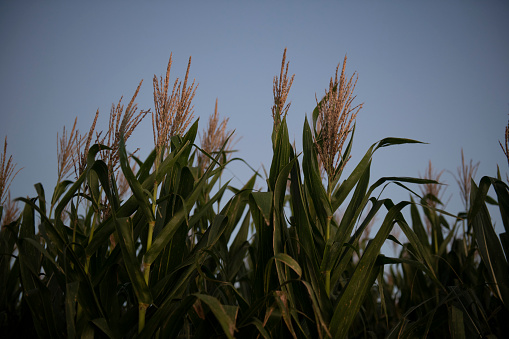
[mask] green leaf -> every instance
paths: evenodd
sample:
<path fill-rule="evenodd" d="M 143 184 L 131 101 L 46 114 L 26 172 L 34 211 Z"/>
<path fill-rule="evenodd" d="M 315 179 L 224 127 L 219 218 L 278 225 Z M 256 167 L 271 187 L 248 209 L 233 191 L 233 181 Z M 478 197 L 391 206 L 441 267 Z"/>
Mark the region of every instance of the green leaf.
<path fill-rule="evenodd" d="M 106 319 L 104 318 L 100 318 L 92 320 L 92 323 L 96 326 L 105 334 L 110 338 L 116 338 L 115 334 L 113 332 L 110 328 Z"/>
<path fill-rule="evenodd" d="M 229 253 L 233 255 L 238 261 L 240 266 L 243 262 L 243 256 L 239 257 L 239 253 L 246 243 L 249 232 L 250 220 L 250 212 L 248 211 L 244 219 L 240 224 L 240 226 L 232 243 L 230 247 Z"/>
<path fill-rule="evenodd" d="M 349 241 L 349 238 L 352 232 L 356 222 L 367 203 L 367 199 L 371 191 L 367 194 L 366 193 L 369 184 L 370 170 L 369 163 L 363 175 L 359 179 L 358 183 L 349 204 L 344 213 L 337 231 L 333 238 L 335 243 L 341 246 Z M 329 270 L 331 269 L 338 257 L 332 258 L 324 256 L 321 268 L 322 271 Z"/>
<path fill-rule="evenodd" d="M 399 138 L 385 138 L 372 145 L 350 175 L 338 188 L 333 194 L 332 201 L 332 207 L 333 211 L 337 210 L 349 194 L 366 169 L 370 164 L 374 152 L 380 148 L 395 145 L 406 144 L 423 143 L 415 140 Z M 408 182 L 423 183 L 423 179 L 406 178 Z"/>
<path fill-rule="evenodd" d="M 42 213 L 46 214 L 46 202 L 44 189 L 41 183 L 38 183 L 34 185 L 34 186 L 37 192 L 39 201 L 39 206 Z"/>
<path fill-rule="evenodd" d="M 284 118 L 278 126 L 274 125 L 274 129 L 278 128 L 276 129 L 276 137 L 273 144 L 273 149 L 274 153 L 272 159 L 268 181 L 271 192 L 275 189 L 275 184 L 280 172 L 285 165 L 289 162 L 291 145 L 290 145 L 287 125 L 286 124 L 286 118 Z"/>
<path fill-rule="evenodd" d="M 108 178 L 109 172 L 108 167 L 104 161 L 100 160 L 95 162 L 92 166 L 90 172 L 93 172 L 101 184 L 100 189 L 105 193 L 110 204 L 113 209 L 117 210 L 119 207 L 120 202 L 119 202 L 115 179 L 114 181 L 113 177 L 111 181 L 109 177 Z M 110 186 L 110 182 L 113 184 Z M 100 203 L 100 196 L 99 201 Z"/>
<path fill-rule="evenodd" d="M 76 314 L 76 304 L 79 286 L 79 281 L 72 282 L 66 283 L 65 304 L 66 321 L 67 329 L 67 337 L 70 339 L 77 337 L 75 320 Z"/>
<path fill-rule="evenodd" d="M 25 204 L 23 211 L 23 216 L 20 228 L 19 235 L 19 239 L 29 238 L 35 240 L 35 223 L 34 210 L 31 204 Z M 33 247 L 29 246 L 25 246 L 25 244 L 21 244 L 20 249 L 29 261 L 30 266 L 37 271 L 36 276 L 38 273 L 38 263 L 41 261 L 37 252 Z"/>
<path fill-rule="evenodd" d="M 131 189 L 136 200 L 146 217 L 148 223 L 154 221 L 154 216 L 151 207 L 150 202 L 142 186 L 136 178 L 132 171 L 130 166 L 125 148 L 125 143 L 123 133 L 121 133 L 121 137 L 119 145 L 119 156 L 121 168 L 124 175 Z"/>
<path fill-rule="evenodd" d="M 311 132 L 307 118 L 305 120 L 303 134 L 303 164 L 302 162 L 304 177 L 304 182 L 309 190 L 311 203 L 312 203 L 322 227 L 325 228 L 327 217 L 331 215 L 334 210 L 331 206 L 320 175 L 316 150 L 313 140 L 313 136 Z M 325 229 L 322 229 L 322 233 L 325 233 Z"/>
<path fill-rule="evenodd" d="M 32 320 L 37 333 L 40 338 L 56 338 L 65 336 L 62 326 L 58 326 L 55 317 L 55 311 L 52 306 L 53 305 L 50 290 L 35 277 L 33 277 L 35 284 L 35 288 L 24 291 L 24 298 L 29 306 L 32 314 Z M 60 325 L 64 325 L 61 322 Z"/>
<path fill-rule="evenodd" d="M 68 204 L 72 198 L 76 196 L 81 186 L 85 180 L 87 176 L 87 171 L 84 171 L 79 177 L 71 186 L 60 200 L 60 201 L 56 207 L 54 212 L 55 218 L 55 226 L 56 230 L 60 233 L 66 245 L 69 242 L 67 237 L 64 236 L 65 233 L 63 224 L 61 220 L 61 216 L 63 211 Z"/>
<path fill-rule="evenodd" d="M 65 245 L 64 241 L 60 236 L 59 232 L 51 226 L 51 221 L 40 211 L 38 206 L 35 205 L 33 201 L 29 199 L 19 198 L 20 201 L 24 201 L 27 207 L 38 211 L 45 224 L 55 240 L 60 245 L 59 250 L 63 252 L 63 256 L 66 260 L 66 264 L 74 268 L 67 271 L 67 276 L 80 281 L 80 288 L 78 297 L 81 305 L 86 313 L 93 318 L 98 317 L 104 317 L 104 315 L 94 291 L 89 278 L 85 272 L 81 261 L 73 250 L 71 246 Z M 27 253 L 30 253 L 28 258 L 24 259 L 24 263 L 25 273 L 25 281 L 31 289 L 38 287 L 33 284 L 33 280 L 29 278 L 26 269 L 29 269 L 33 275 L 38 276 L 40 268 L 40 259 L 34 260 L 34 256 L 40 256 L 37 252 L 37 247 L 25 245 L 30 244 L 35 243 L 27 240 L 26 244 L 20 246 L 21 253 L 24 257 L 24 247 L 29 248 Z M 29 216 L 25 220 L 30 221 Z"/>
<path fill-rule="evenodd" d="M 387 201 L 381 200 L 376 200 L 375 198 L 371 198 L 372 206 L 367 215 L 353 236 L 348 243 L 341 243 L 336 241 L 331 249 L 329 257 L 333 259 L 328 265 L 324 265 L 324 269 L 328 269 L 333 268 L 332 275 L 332 281 L 338 281 L 350 264 L 354 253 L 359 250 L 352 245 L 357 243 L 363 232 L 374 219 L 379 210 L 384 204 Z M 333 265 L 337 259 L 334 258 L 337 257 L 341 258 L 335 266 L 328 266 L 329 265 Z"/>
<path fill-rule="evenodd" d="M 310 214 L 301 180 L 300 168 L 298 160 L 292 152 L 292 158 L 296 160 L 291 171 L 290 190 L 291 204 L 293 215 L 291 222 L 297 232 L 299 240 L 314 268 L 318 271 L 318 265 L 316 249 L 313 234 L 313 226 L 310 219 Z"/>
<path fill-rule="evenodd" d="M 89 189 L 89 193 L 90 199 L 93 205 L 94 211 L 100 211 L 101 209 L 101 190 L 99 182 L 99 179 L 96 172 L 91 168 L 95 163 L 95 162 L 90 165 L 92 166 L 88 168 L 87 175 L 87 184 Z M 103 162 L 102 160 L 98 160 L 97 162 Z"/>
<path fill-rule="evenodd" d="M 228 217 L 221 215 L 216 215 L 212 223 L 206 233 L 207 235 L 207 247 L 211 248 L 215 245 L 220 238 L 224 231 L 226 227 L 228 221 Z"/>
<path fill-rule="evenodd" d="M 398 225 L 401 229 L 412 246 L 415 253 L 413 253 L 418 259 L 422 261 L 426 268 L 426 271 L 431 279 L 434 281 L 439 288 L 444 289 L 437 276 L 437 274 L 434 269 L 434 265 L 433 254 L 430 249 L 425 243 L 421 242 L 419 238 L 413 230 L 409 227 L 402 214 L 399 214 L 397 220 Z M 394 206 L 392 202 L 388 201 L 386 205 L 388 209 L 392 208 Z"/>
<path fill-rule="evenodd" d="M 24 205 L 22 221 L 20 227 L 18 243 L 20 275 L 21 288 L 23 289 L 23 296 L 29 307 L 32 315 L 32 321 L 37 332 L 40 337 L 58 337 L 59 330 L 53 316 L 54 312 L 51 300 L 51 294 L 49 290 L 40 280 L 39 276 L 41 272 L 41 256 L 35 247 L 31 246 L 27 240 L 30 239 L 35 242 L 35 226 L 34 207 L 35 205 L 33 200 L 28 200 L 32 203 Z"/>
<path fill-rule="evenodd" d="M 235 196 L 229 200 L 229 201 L 221 211 L 220 214 L 228 216 L 228 225 L 225 231 L 225 240 L 229 242 L 232 234 L 233 234 L 236 227 L 241 221 L 243 217 L 246 207 L 249 201 L 249 197 L 253 190 L 254 185 L 256 180 L 256 173 L 248 181 L 241 190 L 236 190 L 229 187 L 232 192 L 234 192 Z"/>
<path fill-rule="evenodd" d="M 148 191 L 153 190 L 155 181 L 161 182 L 168 172 L 183 153 L 185 147 L 190 146 L 187 144 L 175 152 L 170 154 L 160 165 L 157 173 L 153 173 L 143 181 L 142 186 L 143 191 Z M 87 255 L 91 255 L 108 239 L 111 234 L 116 229 L 112 219 L 108 219 L 97 227 L 93 238 L 86 248 Z M 139 206 L 137 198 L 133 195 L 126 201 L 119 208 L 116 212 L 117 217 L 128 217 L 135 213 Z"/>
<path fill-rule="evenodd" d="M 276 303 L 283 318 L 283 320 L 286 325 L 287 330 L 289 331 L 293 338 L 298 338 L 293 327 L 291 313 L 292 313 L 289 307 L 290 302 L 288 301 L 289 297 L 288 293 L 285 292 L 285 290 L 281 291 L 278 290 L 273 292 Z"/>
<path fill-rule="evenodd" d="M 223 194 L 228 186 L 229 182 L 229 181 L 223 185 L 213 197 L 208 200 L 205 204 L 201 206 L 199 210 L 195 212 L 189 221 L 189 228 L 191 228 L 199 222 L 201 218 L 209 213 L 213 206 Z"/>
<path fill-rule="evenodd" d="M 288 254 L 282 253 L 278 253 L 274 256 L 274 260 L 282 262 L 293 270 L 300 278 L 302 275 L 302 270 L 298 262 L 290 256 Z"/>
<path fill-rule="evenodd" d="M 303 280 L 300 281 L 305 287 L 312 302 L 313 311 L 315 318 L 316 325 L 318 324 L 316 329 L 319 334 L 323 331 L 328 337 L 332 337 L 332 336 L 328 328 L 328 325 L 325 317 L 329 318 L 329 314 L 328 309 L 324 309 L 323 305 L 317 295 L 320 292 L 316 289 L 313 286 L 307 282 Z M 325 291 L 321 292 L 325 295 Z M 329 301 L 328 297 L 326 300 Z M 319 336 L 322 337 L 324 336 L 322 335 Z"/>
<path fill-rule="evenodd" d="M 233 339 L 236 328 L 235 326 L 238 308 L 237 306 L 232 306 L 222 305 L 217 298 L 213 297 L 213 296 L 197 293 L 193 296 L 195 296 L 202 301 L 207 304 L 213 313 L 220 324 L 224 332 L 228 338 Z"/>
<path fill-rule="evenodd" d="M 264 324 L 258 319 L 257 318 L 254 318 L 247 324 L 251 324 L 255 326 L 259 332 L 260 335 L 262 335 L 262 337 L 266 339 L 270 339 L 272 338 L 265 328 Z"/>
<path fill-rule="evenodd" d="M 271 192 L 252 192 L 251 195 L 253 198 L 264 219 L 266 224 L 269 225 L 271 220 L 272 201 L 273 193 Z"/>
<path fill-rule="evenodd" d="M 376 260 L 376 265 L 397 264 L 406 264 L 414 266 L 419 269 L 425 272 L 429 271 L 426 266 L 422 263 L 418 261 L 410 259 L 402 258 L 397 258 L 387 257 L 383 255 L 379 255 Z"/>
<path fill-rule="evenodd" d="M 139 167 L 139 170 L 138 170 L 136 175 L 139 182 L 143 182 L 147 179 L 150 174 L 150 171 L 153 167 L 156 156 L 156 150 L 155 147 L 147 157 L 144 162 L 140 160 L 135 156 L 131 153 L 131 158 L 135 160 Z"/>
<path fill-rule="evenodd" d="M 469 215 L 469 222 L 472 224 L 481 257 L 490 277 L 490 287 L 498 298 L 500 298 L 506 307 L 509 305 L 509 268 L 500 242 L 494 230 L 488 210 L 485 203 L 485 197 L 492 181 L 489 177 L 484 177 L 480 180 L 479 189 L 473 181 L 471 183 L 471 201 L 473 201 Z"/>
<path fill-rule="evenodd" d="M 126 269 L 139 303 L 143 303 L 149 305 L 152 303 L 152 297 L 149 289 L 144 279 L 143 274 L 140 269 L 141 265 L 136 256 L 136 250 L 132 233 L 131 223 L 129 218 L 114 218 L 116 229 L 119 235 L 119 244 L 120 244 Z"/>
<path fill-rule="evenodd" d="M 341 161 L 338 165 L 335 173 L 334 174 L 334 179 L 332 183 L 331 184 L 332 187 L 336 187 L 339 180 L 343 171 L 345 162 L 347 162 L 350 157 L 351 152 L 353 143 L 353 139 L 355 134 L 355 129 L 356 125 L 354 122 L 354 126 L 352 128 L 349 140 L 347 147 L 344 152 L 341 156 Z"/>
<path fill-rule="evenodd" d="M 491 178 L 491 182 L 496 192 L 498 200 L 498 204 L 500 212 L 504 227 L 506 232 L 509 232 L 509 187 L 505 183 L 500 180 L 498 180 Z M 488 196 L 485 197 L 488 198 Z"/>
<path fill-rule="evenodd" d="M 463 311 L 455 306 L 453 305 L 449 307 L 449 318 L 450 330 L 452 339 L 462 339 L 466 338 L 466 336 L 463 315 Z"/>
<path fill-rule="evenodd" d="M 198 131 L 198 127 L 199 119 L 196 119 L 194 123 L 191 126 L 182 139 L 181 144 L 184 145 L 191 145 L 195 142 Z M 189 157 L 191 151 L 191 147 L 184 147 L 185 149 L 183 156 L 182 158 L 181 156 L 181 164 L 182 166 L 186 166 L 188 161 L 187 160 Z"/>
<path fill-rule="evenodd" d="M 173 216 L 165 226 L 161 230 L 153 242 L 152 247 L 147 252 L 144 257 L 144 261 L 147 265 L 153 263 L 154 261 L 171 239 L 182 222 L 187 219 L 189 213 L 202 193 L 205 186 L 206 186 L 208 177 L 213 173 L 211 165 L 197 183 L 193 183 L 193 189 L 188 198 L 184 201 L 183 206 L 179 211 L 175 212 Z M 162 178 L 162 170 L 168 171 L 171 167 L 166 163 L 168 159 L 166 159 L 161 165 L 158 171 L 158 182 L 160 173 Z M 179 152 L 176 156 L 182 153 L 184 148 L 189 146 L 189 142 L 186 142 L 179 151 Z"/>
<path fill-rule="evenodd" d="M 156 337 L 156 332 L 160 332 L 162 338 L 176 338 L 185 323 L 183 320 L 183 315 L 186 315 L 195 302 L 197 297 L 193 295 L 188 295 L 176 305 L 171 298 L 166 299 L 155 312 L 148 320 L 145 327 L 138 337 L 141 338 L 149 338 L 151 339 Z"/>
<path fill-rule="evenodd" d="M 412 203 L 410 207 L 412 222 L 412 227 L 419 240 L 422 245 L 428 247 L 430 246 L 428 238 L 428 236 L 421 220 L 417 206 L 414 202 L 413 198 L 410 199 Z"/>
<path fill-rule="evenodd" d="M 52 198 L 51 203 L 52 206 L 56 204 L 59 199 L 65 191 L 69 185 L 73 184 L 74 183 L 70 180 L 64 180 L 60 182 L 59 182 L 55 188 L 54 191 Z"/>
<path fill-rule="evenodd" d="M 55 260 L 53 256 L 49 254 L 47 250 L 37 241 L 32 238 L 23 238 L 23 243 L 25 244 L 29 244 L 36 248 L 48 261 L 53 266 L 55 270 L 63 274 L 65 274 L 65 273 Z"/>
<path fill-rule="evenodd" d="M 273 249 L 275 255 L 285 252 L 294 253 L 292 242 L 286 240 L 290 238 L 287 225 L 284 216 L 284 198 L 286 194 L 288 180 L 290 172 L 294 165 L 296 158 L 294 158 L 282 168 L 278 175 L 274 188 L 274 195 L 273 238 Z M 276 266 L 280 285 L 291 278 L 285 271 L 278 261 L 276 261 Z M 288 293 L 289 302 L 292 303 L 293 293 Z M 289 287 L 285 286 L 282 291 L 289 289 Z M 288 323 L 289 329 L 292 323 Z"/>
<path fill-rule="evenodd" d="M 374 267 L 381 247 L 392 229 L 395 220 L 402 208 L 409 204 L 408 202 L 400 202 L 389 210 L 380 228 L 375 237 L 369 244 L 361 258 L 350 280 L 344 290 L 335 307 L 334 313 L 330 325 L 330 329 L 334 338 L 347 338 L 348 331 L 354 320 L 366 295 L 379 273 Z"/>

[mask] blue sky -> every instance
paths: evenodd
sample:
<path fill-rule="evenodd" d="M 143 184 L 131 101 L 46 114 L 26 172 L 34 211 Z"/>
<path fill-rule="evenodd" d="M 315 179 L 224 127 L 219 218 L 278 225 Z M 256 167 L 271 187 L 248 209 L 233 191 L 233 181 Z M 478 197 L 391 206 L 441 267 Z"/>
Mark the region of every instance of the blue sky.
<path fill-rule="evenodd" d="M 365 104 L 358 116 L 353 156 L 345 171 L 349 172 L 373 143 L 385 137 L 405 137 L 425 141 L 428 145 L 409 145 L 383 149 L 373 158 L 372 181 L 382 176 L 420 176 L 431 159 L 435 169 L 447 171 L 441 177 L 448 185 L 445 197 L 450 199 L 448 210 L 457 213 L 461 206 L 454 177 L 464 148 L 465 158 L 480 162 L 476 182 L 484 175 L 495 176 L 497 164 L 505 175 L 508 171 L 507 162 L 497 142 L 503 140 L 509 112 L 509 3 L 505 1 L 452 1 L 312 1 L 305 2 L 267 1 L 173 1 L 128 2 L 112 1 L 77 3 L 53 1 L 49 4 L 25 1 L 1 1 L 0 6 L 0 93 L 1 111 L 0 138 L 8 137 L 8 152 L 22 170 L 11 185 L 12 196 L 35 195 L 33 184 L 41 181 L 48 192 L 52 192 L 57 176 L 56 155 L 57 137 L 64 125 L 70 129 L 76 115 L 81 133 L 88 131 L 96 110 L 100 111 L 98 127 L 106 129 L 110 107 L 123 96 L 128 102 L 140 80 L 144 80 L 137 102 L 140 109 L 152 109 L 152 78 L 165 72 L 169 56 L 173 53 L 172 80 L 185 74 L 188 57 L 192 56 L 191 75 L 199 84 L 194 101 L 195 115 L 201 118 L 200 130 L 204 128 L 218 97 L 221 117 L 229 117 L 229 127 L 242 137 L 237 144 L 238 154 L 256 169 L 270 166 L 271 153 L 270 136 L 271 131 L 272 79 L 279 71 L 284 47 L 295 79 L 289 97 L 292 103 L 288 118 L 291 137 L 300 148 L 304 117 L 313 111 L 316 96 L 322 96 L 338 63 L 347 55 L 347 74 L 358 71 L 357 102 Z M 139 147 L 141 157 L 153 148 L 152 123 L 148 115 L 128 142 L 130 150 Z M 252 174 L 244 164 L 238 162 L 229 168 L 239 186 Z M 396 200 L 407 199 L 408 193 L 396 189 L 388 191 Z"/>

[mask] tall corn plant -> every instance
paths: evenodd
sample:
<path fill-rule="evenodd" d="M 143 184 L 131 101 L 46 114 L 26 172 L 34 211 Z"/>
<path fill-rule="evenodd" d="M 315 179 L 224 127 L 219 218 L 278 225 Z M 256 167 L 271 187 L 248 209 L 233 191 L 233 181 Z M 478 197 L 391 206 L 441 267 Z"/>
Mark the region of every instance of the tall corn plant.
<path fill-rule="evenodd" d="M 256 326 L 263 336 L 323 337 L 346 338 L 363 302 L 383 267 L 377 261 L 380 250 L 394 224 L 400 218 L 400 211 L 410 202 L 402 202 L 395 205 L 388 199 L 380 199 L 371 196 L 375 189 L 388 182 L 394 182 L 404 187 L 402 183 L 428 183 L 432 181 L 412 178 L 382 178 L 370 186 L 369 181 L 370 166 L 373 153 L 381 147 L 417 142 L 409 139 L 387 138 L 373 144 L 347 179 L 340 183 L 341 172 L 349 158 L 352 145 L 352 133 L 347 143 L 348 136 L 353 130 L 353 121 L 361 106 L 352 106 L 354 82 L 346 78 L 344 64 L 339 78 L 331 79 L 329 90 L 314 110 L 312 128 L 306 119 L 303 132 L 302 172 L 299 157 L 290 145 L 286 123 L 286 116 L 289 106 L 284 104 L 293 79 L 288 79 L 284 53 L 280 77 L 274 80 L 274 103 L 273 157 L 269 175 L 267 192 L 253 192 L 250 196 L 250 209 L 256 228 L 256 232 L 249 259 L 252 264 L 251 298 L 258 307 L 250 311 L 254 318 L 248 323 Z M 380 228 L 360 257 L 356 265 L 352 265 L 353 255 L 358 250 L 359 238 L 384 206 L 388 209 Z M 334 217 L 340 207 L 345 205 L 345 212 L 338 223 Z M 290 203 L 291 216 L 286 215 L 285 201 Z M 349 203 L 344 203 L 351 192 L 352 196 Z M 364 210 L 369 210 L 364 218 L 360 217 Z M 285 197 L 288 185 L 290 190 L 289 196 Z M 342 153 L 342 145 L 347 146 Z"/>

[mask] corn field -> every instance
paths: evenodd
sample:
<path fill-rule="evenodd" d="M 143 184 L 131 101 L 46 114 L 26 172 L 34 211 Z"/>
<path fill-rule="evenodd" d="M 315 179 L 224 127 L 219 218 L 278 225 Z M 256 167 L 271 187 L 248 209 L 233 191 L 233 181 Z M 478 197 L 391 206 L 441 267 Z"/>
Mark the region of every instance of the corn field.
<path fill-rule="evenodd" d="M 230 162 L 250 160 L 232 158 L 236 137 L 227 127 L 228 119 L 219 119 L 218 106 L 201 133 L 191 104 L 198 84 L 188 78 L 191 58 L 183 80 L 170 81 L 171 56 L 164 76 L 153 78 L 154 108 L 139 111 L 135 101 L 142 82 L 125 108 L 122 99 L 111 109 L 108 128 L 102 131 L 96 126 L 98 111 L 88 133 L 80 134 L 75 123 L 70 131 L 64 128 L 58 144 L 57 184 L 50 193 L 40 184 L 35 184 L 35 196 L 10 200 L 9 186 L 18 170 L 4 143 L 0 172 L 0 336 L 4 338 L 324 338 L 502 338 L 509 330 L 509 188 L 499 173 L 475 181 L 476 164 L 463 162 L 457 174 L 464 210 L 454 213 L 444 210 L 440 195 L 440 177 L 430 166 L 424 177 L 369 177 L 373 154 L 385 147 L 420 143 L 412 139 L 386 138 L 374 143 L 349 173 L 344 170 L 352 151 L 356 116 L 363 110 L 354 93 L 358 75 L 347 76 L 345 56 L 311 115 L 303 122 L 301 151 L 294 148 L 290 141 L 286 118 L 291 111 L 287 100 L 294 78 L 289 76 L 285 49 L 279 75 L 274 78 L 273 130 L 271 136 L 273 156 L 268 173 L 255 172 L 243 187 L 235 187 L 222 177 Z M 126 150 L 126 143 L 136 127 L 148 115 L 152 116 L 154 148 L 144 160 Z M 408 201 L 394 201 L 374 194 L 389 184 L 397 185 L 409 195 Z M 487 204 L 498 206 L 505 233 L 496 234 Z M 393 244 L 397 254 L 393 258 L 380 254 L 383 244 Z M 502 149 L 509 161 L 509 126 Z"/>

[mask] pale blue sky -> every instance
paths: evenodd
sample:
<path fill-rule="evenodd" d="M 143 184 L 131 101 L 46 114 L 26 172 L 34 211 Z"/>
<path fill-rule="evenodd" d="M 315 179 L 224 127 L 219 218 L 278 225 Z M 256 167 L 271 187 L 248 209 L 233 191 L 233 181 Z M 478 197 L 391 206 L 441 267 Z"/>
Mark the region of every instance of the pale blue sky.
<path fill-rule="evenodd" d="M 382 176 L 420 176 L 431 159 L 435 168 L 456 173 L 462 146 L 467 159 L 481 162 L 476 181 L 485 175 L 495 176 L 497 163 L 505 175 L 508 167 L 498 142 L 503 139 L 509 111 L 509 1 L 451 1 L 314 1 L 302 2 L 272 1 L 172 1 L 129 2 L 112 1 L 77 3 L 54 1 L 49 4 L 25 1 L 1 1 L 0 6 L 0 93 L 1 111 L 0 138 L 8 137 L 8 152 L 22 169 L 11 186 L 13 196 L 34 195 L 33 183 L 42 182 L 50 195 L 56 181 L 56 136 L 65 124 L 69 129 L 77 115 L 80 131 L 87 132 L 96 110 L 100 111 L 99 128 L 106 128 L 110 107 L 123 95 L 128 102 L 140 80 L 145 79 L 137 103 L 141 109 L 152 108 L 152 76 L 164 74 L 171 51 L 173 56 L 172 80 L 184 75 L 188 57 L 192 56 L 191 75 L 199 84 L 194 103 L 196 116 L 201 118 L 200 131 L 204 127 L 218 97 L 220 115 L 230 118 L 229 125 L 243 138 L 236 144 L 240 156 L 257 169 L 263 164 L 269 169 L 271 156 L 270 135 L 271 131 L 272 79 L 279 71 L 283 49 L 287 47 L 291 74 L 295 73 L 295 80 L 289 96 L 292 103 L 288 118 L 291 137 L 300 149 L 304 115 L 310 114 L 315 104 L 315 93 L 321 97 L 338 63 L 348 54 L 347 73 L 358 72 L 357 101 L 365 106 L 358 116 L 353 156 L 346 172 L 350 171 L 372 143 L 389 136 L 414 138 L 430 144 L 401 146 L 380 150 L 373 160 L 372 180 Z M 143 156 L 153 148 L 152 123 L 148 116 L 127 144 L 130 149 L 139 147 Z M 447 208 L 455 214 L 461 205 L 453 175 L 445 172 L 442 177 L 449 186 L 445 197 L 453 196 Z M 250 174 L 246 166 L 238 162 L 229 168 L 239 179 L 232 182 L 239 186 Z M 395 199 L 407 199 L 407 194 L 394 193 Z"/>

